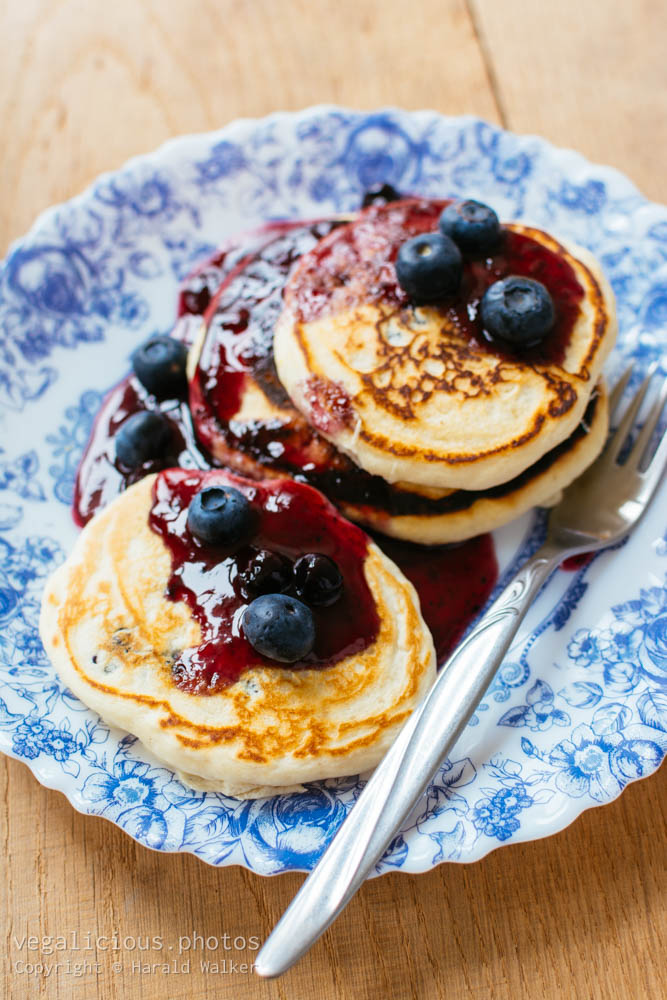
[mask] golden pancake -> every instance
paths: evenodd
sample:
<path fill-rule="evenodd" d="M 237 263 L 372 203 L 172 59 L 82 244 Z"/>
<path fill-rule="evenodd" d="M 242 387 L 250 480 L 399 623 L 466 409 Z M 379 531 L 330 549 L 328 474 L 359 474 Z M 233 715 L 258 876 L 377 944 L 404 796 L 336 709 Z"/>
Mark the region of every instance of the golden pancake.
<path fill-rule="evenodd" d="M 403 482 L 439 489 L 484 490 L 513 479 L 570 436 L 581 419 L 617 332 L 612 292 L 590 253 L 568 246 L 539 230 L 516 223 L 503 226 L 503 241 L 497 253 L 485 260 L 465 260 L 461 294 L 442 304 L 413 307 L 396 282 L 394 261 L 401 243 L 416 234 L 436 229 L 442 202 L 411 199 L 369 209 L 348 225 L 338 228 L 300 258 L 286 285 L 283 309 L 275 328 L 274 353 L 277 373 L 290 398 L 312 426 L 363 469 L 392 483 Z M 509 274 L 525 274 L 544 282 L 554 301 L 557 321 L 552 331 L 533 349 L 511 350 L 488 340 L 477 318 L 481 294 L 494 281 Z"/>
<path fill-rule="evenodd" d="M 594 461 L 602 449 L 608 433 L 608 402 L 605 388 L 601 381 L 580 423 L 571 436 L 514 479 L 484 491 L 469 491 L 459 490 L 444 492 L 424 489 L 426 498 L 430 501 L 428 513 L 392 515 L 371 506 L 360 507 L 341 503 L 340 508 L 347 516 L 368 528 L 404 540 L 429 545 L 459 542 L 499 528 L 537 506 L 552 506 L 559 502 L 563 490 Z M 418 512 L 419 487 L 397 484 L 394 495 L 406 494 L 410 505 Z"/>
<path fill-rule="evenodd" d="M 414 589 L 392 562 L 313 490 L 291 483 L 251 484 L 223 472 L 201 473 L 172 470 L 139 481 L 93 518 L 83 530 L 69 558 L 49 580 L 43 599 L 41 625 L 42 640 L 64 684 L 105 720 L 138 736 L 150 751 L 194 785 L 250 799 L 300 788 L 303 782 L 366 771 L 376 765 L 435 678 L 433 641 L 423 622 Z M 167 489 L 211 483 L 233 485 L 275 510 L 288 512 L 294 496 L 303 522 L 362 547 L 365 556 L 357 569 L 377 613 L 377 625 L 367 646 L 342 653 L 332 664 L 296 668 L 251 657 L 225 685 L 212 678 L 204 691 L 192 683 L 192 675 L 178 673 L 177 664 L 195 663 L 209 643 L 247 640 L 209 633 L 188 602 L 173 597 L 173 587 L 199 568 L 191 561 L 174 570 L 174 550 L 151 525 L 161 504 L 175 502 Z"/>

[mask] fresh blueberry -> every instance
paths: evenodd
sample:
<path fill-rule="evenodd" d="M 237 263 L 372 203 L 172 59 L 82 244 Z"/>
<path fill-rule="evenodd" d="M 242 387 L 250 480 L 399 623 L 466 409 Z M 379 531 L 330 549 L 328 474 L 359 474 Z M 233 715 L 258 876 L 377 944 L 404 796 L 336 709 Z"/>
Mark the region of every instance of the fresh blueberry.
<path fill-rule="evenodd" d="M 396 272 L 399 284 L 412 300 L 418 303 L 435 301 L 456 292 L 461 282 L 462 270 L 462 260 L 460 251 L 454 242 L 448 237 L 439 233 L 426 233 L 412 238 L 401 245 L 396 262 Z"/>
<path fill-rule="evenodd" d="M 492 337 L 501 339 L 515 345 L 531 345 L 543 338 L 552 329 L 555 319 L 555 313 L 552 299 L 545 286 L 536 280 L 519 276 L 511 276 L 493 283 L 486 291 L 481 302 L 481 317 L 484 328 Z"/>
<path fill-rule="evenodd" d="M 147 391 L 161 399 L 176 397 L 182 393 L 186 384 L 186 377 L 185 373 L 187 356 L 187 350 L 184 344 L 171 337 L 162 335 L 153 335 L 132 353 L 132 366 L 137 377 Z"/>
<path fill-rule="evenodd" d="M 367 190 L 363 196 L 361 206 L 364 209 L 372 205 L 377 204 L 383 205 L 401 199 L 402 195 L 389 183 L 384 183 L 375 186 Z"/>
<path fill-rule="evenodd" d="M 310 553 L 299 558 L 294 565 L 294 584 L 297 594 L 310 605 L 317 606 L 329 606 L 338 600 L 343 590 L 343 578 L 337 565 L 332 559 L 325 555 L 314 553 Z"/>
<path fill-rule="evenodd" d="M 169 458 L 173 442 L 172 425 L 162 413 L 151 411 L 140 411 L 127 418 L 121 425 L 115 437 L 116 458 L 129 469 L 135 469 L 150 461 Z"/>
<path fill-rule="evenodd" d="M 449 237 L 465 252 L 478 254 L 493 250 L 497 246 L 500 236 L 500 224 L 496 212 L 485 204 L 472 200 L 453 202 L 444 209 L 440 217 L 439 226 L 442 233 Z"/>
<path fill-rule="evenodd" d="M 257 598 L 246 609 L 243 615 L 242 625 L 246 637 L 255 650 L 262 655 L 281 662 L 292 663 L 302 659 L 311 652 L 315 639 L 315 625 L 312 612 L 305 604 L 295 598 L 282 594 L 267 594 Z"/>
<path fill-rule="evenodd" d="M 247 541 L 252 531 L 253 523 L 253 512 L 250 503 L 240 491 L 232 487 L 224 486 L 208 486 L 203 488 L 194 496 L 189 505 L 187 517 L 187 525 L 191 534 L 207 544 L 226 546 L 238 546 Z"/>
<path fill-rule="evenodd" d="M 292 565 L 289 559 L 282 555 L 268 550 L 259 550 L 252 558 L 246 567 L 239 575 L 240 590 L 243 596 L 250 599 L 262 595 L 270 593 L 276 593 L 287 589 L 292 580 Z"/>

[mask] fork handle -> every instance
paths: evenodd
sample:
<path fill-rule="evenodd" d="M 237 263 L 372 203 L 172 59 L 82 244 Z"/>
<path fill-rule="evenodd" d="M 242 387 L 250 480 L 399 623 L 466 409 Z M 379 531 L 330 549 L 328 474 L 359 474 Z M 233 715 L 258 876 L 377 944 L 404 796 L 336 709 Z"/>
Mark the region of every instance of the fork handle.
<path fill-rule="evenodd" d="M 441 763 L 456 742 L 495 675 L 529 607 L 541 587 L 567 553 L 546 543 L 519 571 L 447 661 L 420 707 L 413 713 L 382 762 L 378 766 L 322 858 L 303 885 L 256 957 L 255 970 L 260 976 L 275 977 L 286 971 L 309 949 L 343 909 L 382 856 L 390 842 L 425 791 Z"/>

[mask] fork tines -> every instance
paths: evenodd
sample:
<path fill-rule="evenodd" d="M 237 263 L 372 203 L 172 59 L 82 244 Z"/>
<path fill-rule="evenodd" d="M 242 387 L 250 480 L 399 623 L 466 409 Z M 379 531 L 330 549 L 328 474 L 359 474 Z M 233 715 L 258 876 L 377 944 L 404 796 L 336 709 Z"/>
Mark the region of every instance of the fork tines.
<path fill-rule="evenodd" d="M 627 406 L 615 431 L 611 434 L 605 449 L 605 458 L 611 462 L 616 462 L 620 456 L 624 458 L 623 465 L 631 471 L 661 475 L 667 458 L 667 435 L 663 432 L 652 456 L 649 460 L 652 441 L 667 401 L 667 378 L 663 378 L 657 398 L 650 408 L 635 442 L 626 456 L 624 448 L 633 429 L 643 402 L 648 393 L 658 367 L 656 362 L 651 368 Z M 610 419 L 618 407 L 632 373 L 632 365 L 623 373 L 611 392 L 609 397 Z"/>

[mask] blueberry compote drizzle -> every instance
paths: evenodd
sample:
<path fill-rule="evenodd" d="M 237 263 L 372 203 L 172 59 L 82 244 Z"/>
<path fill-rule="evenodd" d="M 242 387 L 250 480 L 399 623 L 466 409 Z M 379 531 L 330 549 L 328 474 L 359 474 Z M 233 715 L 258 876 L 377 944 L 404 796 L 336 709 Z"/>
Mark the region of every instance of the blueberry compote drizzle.
<path fill-rule="evenodd" d="M 178 317 L 189 315 L 199 317 L 205 314 L 214 295 L 228 275 L 244 261 L 245 257 L 259 249 L 278 233 L 282 232 L 286 224 L 282 222 L 270 222 L 243 234 L 241 238 L 232 238 L 224 244 L 208 259 L 187 276 L 183 284 L 178 301 Z"/>
<path fill-rule="evenodd" d="M 595 553 L 589 552 L 585 552 L 567 558 L 560 564 L 560 568 L 565 571 L 574 572 L 584 568 L 586 566 L 592 561 Z"/>
<path fill-rule="evenodd" d="M 288 404 L 288 399 L 276 375 L 273 360 L 273 335 L 275 323 L 282 308 L 284 284 L 296 261 L 340 223 L 329 221 L 276 224 L 272 226 L 273 237 L 258 253 L 248 256 L 246 265 L 238 268 L 220 287 L 207 314 L 208 330 L 195 376 L 190 387 L 190 405 L 198 427 L 210 409 L 217 419 L 224 422 L 232 420 L 239 410 L 246 373 L 251 373 L 271 399 L 278 404 Z"/>
<path fill-rule="evenodd" d="M 315 647 L 305 660 L 290 667 L 325 667 L 368 647 L 377 637 L 379 622 L 374 600 L 362 571 L 367 551 L 367 537 L 363 531 L 345 521 L 317 491 L 285 480 L 254 484 L 217 471 L 193 471 L 173 469 L 162 472 L 154 484 L 149 526 L 160 535 L 171 554 L 172 568 L 166 594 L 170 600 L 186 602 L 202 629 L 202 643 L 196 648 L 187 650 L 173 665 L 174 682 L 184 690 L 197 693 L 211 693 L 233 683 L 249 665 L 281 666 L 276 662 L 262 657 L 248 644 L 239 621 L 248 602 L 243 596 L 239 576 L 259 549 L 274 551 L 293 560 L 308 552 L 321 552 L 335 561 L 345 581 L 341 597 L 330 607 L 312 608 L 316 627 Z M 249 499 L 257 521 L 251 542 L 232 552 L 201 543 L 187 530 L 187 506 L 199 488 L 218 483 L 235 486 Z"/>
<path fill-rule="evenodd" d="M 468 626 L 485 605 L 497 579 L 498 569 L 492 535 L 485 534 L 459 544 L 446 546 L 422 546 L 379 535 L 374 535 L 374 540 L 390 559 L 394 561 L 414 586 L 419 596 L 422 615 L 433 636 L 438 664 L 442 664 L 459 641 Z"/>

